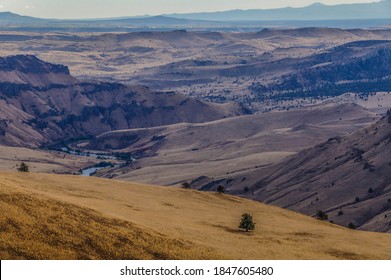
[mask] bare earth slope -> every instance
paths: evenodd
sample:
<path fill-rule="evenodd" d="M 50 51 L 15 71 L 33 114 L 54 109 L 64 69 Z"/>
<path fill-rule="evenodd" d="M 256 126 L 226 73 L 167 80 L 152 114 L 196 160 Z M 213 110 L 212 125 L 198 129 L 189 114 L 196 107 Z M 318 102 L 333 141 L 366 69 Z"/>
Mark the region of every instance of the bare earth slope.
<path fill-rule="evenodd" d="M 184 258 L 265 259 L 391 259 L 391 235 L 385 234 L 350 230 L 286 210 L 237 197 L 173 188 L 150 186 L 103 179 L 40 174 L 0 173 L 0 202 L 2 210 L 0 216 L 1 257 L 6 259 L 21 258 L 93 258 L 101 259 L 122 258 Z M 242 212 L 251 212 L 256 223 L 256 231 L 249 233 L 242 232 L 237 229 Z"/>
<path fill-rule="evenodd" d="M 192 181 L 202 176 L 213 177 L 226 177 L 228 172 L 231 176 L 247 170 L 253 170 L 277 162 L 285 157 L 329 138 L 355 131 L 359 128 L 367 125 L 378 119 L 376 115 L 354 104 L 342 104 L 327 103 L 316 106 L 304 107 L 300 109 L 281 112 L 274 112 L 230 118 L 199 124 L 184 123 L 145 129 L 120 130 L 105 133 L 90 141 L 88 146 L 92 149 L 109 149 L 113 151 L 131 152 L 138 160 L 131 165 L 103 174 L 107 177 L 117 176 L 117 179 L 164 185 L 177 184 L 184 181 Z M 194 187 L 200 186 L 200 180 Z M 233 181 L 233 186 L 239 183 Z"/>

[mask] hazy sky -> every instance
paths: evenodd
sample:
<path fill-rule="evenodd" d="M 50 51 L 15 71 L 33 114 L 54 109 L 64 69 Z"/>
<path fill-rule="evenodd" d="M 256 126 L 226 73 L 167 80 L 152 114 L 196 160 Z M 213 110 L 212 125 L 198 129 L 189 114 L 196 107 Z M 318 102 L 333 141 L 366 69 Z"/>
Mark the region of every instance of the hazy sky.
<path fill-rule="evenodd" d="M 171 13 L 179 13 L 209 11 L 218 11 L 236 9 L 263 9 L 285 7 L 299 7 L 306 6 L 315 2 L 319 2 L 330 5 L 348 3 L 358 3 L 379 2 L 379 0 L 323 0 L 319 1 L 313 0 L 0 0 L 0 11 L 10 11 L 19 14 L 45 18 L 92 18 L 113 17 L 143 15 L 147 14 L 156 15 Z"/>

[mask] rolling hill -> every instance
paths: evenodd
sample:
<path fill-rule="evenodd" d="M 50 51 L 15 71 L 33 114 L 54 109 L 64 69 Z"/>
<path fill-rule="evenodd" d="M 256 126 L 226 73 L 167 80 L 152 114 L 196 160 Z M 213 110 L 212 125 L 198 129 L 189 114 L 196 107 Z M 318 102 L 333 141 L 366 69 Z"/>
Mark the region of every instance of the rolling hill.
<path fill-rule="evenodd" d="M 42 23 L 47 21 L 42 19 L 26 16 L 22 16 L 14 13 L 8 12 L 0 12 L 0 26 L 3 25 L 10 25 L 27 24 Z"/>
<path fill-rule="evenodd" d="M 391 236 L 387 234 L 355 231 L 324 222 L 287 210 L 236 197 L 175 188 L 143 185 L 103 179 L 41 174 L 0 173 L 0 204 L 2 210 L 0 214 L 0 258 L 5 259 L 391 259 Z M 247 233 L 239 230 L 238 226 L 242 212 L 248 212 L 252 214 L 256 223 L 256 231 Z"/>
<path fill-rule="evenodd" d="M 249 115 L 196 124 L 183 123 L 165 126 L 136 129 L 111 131 L 100 135 L 93 139 L 80 143 L 83 148 L 95 150 L 109 150 L 113 152 L 131 152 L 136 161 L 130 165 L 106 171 L 98 175 L 123 180 L 143 182 L 151 184 L 170 185 L 195 180 L 194 187 L 201 187 L 202 183 L 213 178 L 217 180 L 222 177 L 231 176 L 250 170 L 256 170 L 262 166 L 266 166 L 277 162 L 285 157 L 332 137 L 339 136 L 352 132 L 377 120 L 379 116 L 353 104 L 343 104 L 339 105 L 331 102 L 326 102 L 323 104 L 286 111 Z"/>

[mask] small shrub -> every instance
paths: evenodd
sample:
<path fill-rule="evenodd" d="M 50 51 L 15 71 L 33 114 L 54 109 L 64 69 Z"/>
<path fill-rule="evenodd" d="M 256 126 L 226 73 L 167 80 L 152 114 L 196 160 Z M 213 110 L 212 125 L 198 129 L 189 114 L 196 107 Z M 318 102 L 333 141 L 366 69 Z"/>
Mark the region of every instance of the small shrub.
<path fill-rule="evenodd" d="M 357 227 L 354 223 L 350 222 L 348 226 L 349 229 L 356 229 Z"/>
<path fill-rule="evenodd" d="M 224 186 L 220 185 L 217 187 L 217 192 L 221 194 L 225 192 L 225 190 Z"/>
<path fill-rule="evenodd" d="M 342 216 L 344 213 L 341 209 L 338 213 L 338 216 Z"/>
<path fill-rule="evenodd" d="M 182 188 L 186 189 L 190 189 L 191 187 L 191 186 L 188 182 L 184 182 L 183 184 L 182 182 Z"/>
<path fill-rule="evenodd" d="M 373 193 L 374 192 L 372 188 L 369 188 L 368 191 L 368 193 Z"/>
<path fill-rule="evenodd" d="M 29 166 L 23 162 L 22 162 L 18 168 L 16 169 L 20 172 L 29 172 Z"/>
<path fill-rule="evenodd" d="M 328 216 L 325 212 L 321 210 L 317 210 L 316 213 L 316 218 L 320 220 L 328 220 Z"/>
<path fill-rule="evenodd" d="M 360 202 L 360 198 L 358 197 L 356 197 L 355 200 L 356 203 Z"/>
<path fill-rule="evenodd" d="M 252 217 L 249 213 L 244 213 L 243 215 L 242 213 L 242 218 L 240 223 L 239 226 L 240 229 L 245 229 L 247 233 L 250 230 L 254 230 L 255 228 L 255 224 Z"/>

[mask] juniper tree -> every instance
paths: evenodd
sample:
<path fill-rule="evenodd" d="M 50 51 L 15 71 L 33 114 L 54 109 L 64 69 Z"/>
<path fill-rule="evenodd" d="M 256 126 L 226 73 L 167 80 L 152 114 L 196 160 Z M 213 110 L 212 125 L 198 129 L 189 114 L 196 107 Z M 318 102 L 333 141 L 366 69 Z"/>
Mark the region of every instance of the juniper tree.
<path fill-rule="evenodd" d="M 224 193 L 225 191 L 225 190 L 224 186 L 220 185 L 217 187 L 218 194 L 219 193 Z"/>
<path fill-rule="evenodd" d="M 351 221 L 348 225 L 348 228 L 351 229 L 355 229 L 358 227 L 352 222 Z"/>
<path fill-rule="evenodd" d="M 324 212 L 322 210 L 318 210 L 317 209 L 316 214 L 317 219 L 322 220 L 326 220 L 328 219 L 328 215 Z"/>
<path fill-rule="evenodd" d="M 16 169 L 20 172 L 29 172 L 29 168 L 28 165 L 23 162 L 22 162 L 18 168 Z"/>
<path fill-rule="evenodd" d="M 182 182 L 182 188 L 186 189 L 190 189 L 191 187 L 191 186 L 188 182 L 184 182 L 183 184 Z"/>
<path fill-rule="evenodd" d="M 243 215 L 242 213 L 242 218 L 239 227 L 241 229 L 245 229 L 247 233 L 250 230 L 254 230 L 255 228 L 255 224 L 252 217 L 249 213 L 244 213 Z"/>

